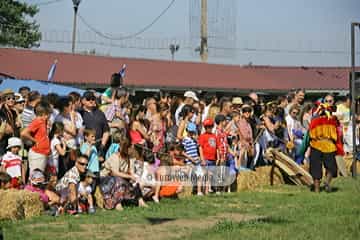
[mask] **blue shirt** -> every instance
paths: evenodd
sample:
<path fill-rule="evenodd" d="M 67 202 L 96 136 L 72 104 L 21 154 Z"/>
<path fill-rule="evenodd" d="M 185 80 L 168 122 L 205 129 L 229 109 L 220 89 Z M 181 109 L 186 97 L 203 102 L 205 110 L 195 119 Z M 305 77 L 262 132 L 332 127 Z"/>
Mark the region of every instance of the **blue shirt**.
<path fill-rule="evenodd" d="M 120 149 L 120 145 L 117 143 L 112 143 L 109 148 L 107 152 L 106 151 L 105 160 L 106 160 L 113 154 L 119 151 Z"/>
<path fill-rule="evenodd" d="M 81 145 L 80 152 L 85 155 L 86 155 L 89 150 L 90 149 L 91 149 L 90 152 L 89 157 L 88 155 L 89 160 L 88 164 L 87 169 L 94 173 L 100 171 L 99 164 L 98 154 L 97 150 L 95 146 L 91 146 L 87 143 L 85 143 Z"/>

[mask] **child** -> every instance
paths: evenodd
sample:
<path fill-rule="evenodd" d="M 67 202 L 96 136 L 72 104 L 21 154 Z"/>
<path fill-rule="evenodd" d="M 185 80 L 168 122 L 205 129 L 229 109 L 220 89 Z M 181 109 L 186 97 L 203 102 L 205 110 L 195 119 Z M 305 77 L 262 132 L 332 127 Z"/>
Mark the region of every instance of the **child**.
<path fill-rule="evenodd" d="M 80 150 L 81 154 L 82 154 L 87 156 L 89 160 L 87 167 L 88 171 L 89 170 L 96 175 L 98 174 L 100 170 L 98 152 L 95 146 L 96 132 L 94 129 L 85 129 L 84 131 L 84 135 L 85 141 L 81 146 Z"/>
<path fill-rule="evenodd" d="M 87 210 L 89 214 L 91 214 L 95 213 L 95 209 L 94 204 L 92 193 L 92 189 L 91 185 L 93 184 L 93 179 L 96 178 L 96 175 L 90 171 L 87 171 L 83 181 L 80 182 L 78 186 L 78 197 L 79 201 L 78 212 L 81 213 Z"/>
<path fill-rule="evenodd" d="M 51 150 L 50 147 L 50 140 L 48 134 L 48 121 L 50 114 L 51 110 L 49 104 L 45 102 L 39 102 L 35 107 L 36 118 L 31 122 L 29 126 L 24 129 L 21 133 L 21 137 L 25 139 L 33 142 L 34 144 L 28 154 L 29 166 L 30 174 L 35 169 L 39 169 L 44 172 L 47 164 L 48 156 Z"/>
<path fill-rule="evenodd" d="M 188 158 L 185 161 L 186 164 L 192 166 L 190 165 L 195 165 L 194 172 L 197 178 L 203 176 L 203 172 L 202 172 L 200 159 L 198 149 L 198 144 L 196 140 L 197 128 L 195 124 L 191 122 L 187 125 L 186 131 L 187 129 L 188 136 L 184 137 L 182 143 L 184 147 L 185 152 L 184 156 Z M 203 194 L 201 189 L 202 185 L 202 181 L 197 180 L 197 195 L 201 196 Z"/>
<path fill-rule="evenodd" d="M 18 155 L 22 145 L 22 143 L 21 139 L 14 137 L 12 137 L 8 139 L 8 140 L 7 152 L 2 158 L 1 166 L 3 170 L 11 176 L 11 182 L 12 188 L 20 188 L 21 184 L 26 182 L 25 176 L 26 174 L 26 170 L 22 161 L 22 158 Z"/>
<path fill-rule="evenodd" d="M 0 172 L 0 190 L 6 190 L 10 188 L 11 188 L 11 176 L 5 172 Z"/>
<path fill-rule="evenodd" d="M 225 115 L 220 114 L 215 117 L 215 122 L 217 126 L 216 129 L 215 133 L 216 137 L 217 155 L 217 161 L 216 165 L 219 166 L 225 166 L 227 158 L 227 155 L 229 151 L 229 147 L 227 139 L 228 134 L 225 132 L 225 128 L 227 124 Z M 222 182 L 224 171 L 220 171 L 220 176 L 221 174 L 219 181 L 221 181 L 217 184 L 223 184 L 220 182 Z M 221 193 L 218 190 L 217 193 Z"/>
<path fill-rule="evenodd" d="M 55 176 L 57 176 L 59 172 L 59 156 L 64 156 L 66 152 L 66 144 L 63 140 L 62 138 L 64 130 L 64 126 L 62 122 L 55 122 L 50 133 L 51 143 L 51 153 L 48 160 L 47 171 L 50 175 Z"/>
<path fill-rule="evenodd" d="M 201 134 L 199 137 L 199 146 L 200 158 L 203 166 L 207 166 L 209 171 L 208 178 L 209 176 L 209 180 L 211 176 L 211 172 L 216 165 L 217 156 L 216 139 L 216 135 L 212 132 L 213 126 L 214 128 L 214 123 L 212 119 L 206 119 L 203 123 L 203 125 L 205 129 L 205 133 Z M 207 182 L 205 190 L 205 194 L 206 194 L 210 191 L 210 187 L 209 182 Z"/>
<path fill-rule="evenodd" d="M 49 206 L 54 206 L 59 204 L 60 202 L 60 197 L 54 192 L 46 189 L 47 187 L 47 183 L 45 180 L 45 176 L 43 172 L 39 169 L 34 169 L 31 174 L 29 178 L 29 184 L 25 186 L 24 190 L 30 191 L 31 192 L 35 192 L 39 193 L 40 197 L 40 200 L 44 203 L 46 207 Z"/>
<path fill-rule="evenodd" d="M 107 152 L 106 151 L 105 160 L 106 160 L 113 154 L 117 152 L 119 152 L 120 148 L 120 142 L 122 138 L 122 134 L 123 135 L 121 131 L 116 131 L 112 136 L 112 143 L 109 148 Z"/>

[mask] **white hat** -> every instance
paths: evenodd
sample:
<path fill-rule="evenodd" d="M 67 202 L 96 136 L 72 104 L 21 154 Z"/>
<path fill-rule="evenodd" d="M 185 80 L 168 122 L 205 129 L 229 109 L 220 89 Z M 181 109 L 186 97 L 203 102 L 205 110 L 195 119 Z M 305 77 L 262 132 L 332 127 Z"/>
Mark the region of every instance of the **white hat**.
<path fill-rule="evenodd" d="M 25 100 L 21 94 L 17 93 L 15 93 L 15 97 L 16 103 L 23 102 L 25 102 Z"/>
<path fill-rule="evenodd" d="M 186 97 L 194 99 L 195 101 L 199 101 L 199 100 L 196 95 L 193 91 L 187 91 L 184 93 L 184 97 Z"/>
<path fill-rule="evenodd" d="M 22 146 L 22 142 L 20 138 L 14 137 L 12 137 L 8 139 L 8 144 L 7 149 L 9 149 L 9 148 L 18 146 L 20 147 Z"/>

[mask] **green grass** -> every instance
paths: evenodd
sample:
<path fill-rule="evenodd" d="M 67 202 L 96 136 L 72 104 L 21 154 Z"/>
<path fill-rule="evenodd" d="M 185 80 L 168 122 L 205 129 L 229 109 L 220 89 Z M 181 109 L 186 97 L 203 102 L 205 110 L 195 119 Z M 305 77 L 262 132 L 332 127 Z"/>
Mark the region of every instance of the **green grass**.
<path fill-rule="evenodd" d="M 360 239 L 360 181 L 349 178 L 336 179 L 333 185 L 338 190 L 330 194 L 324 193 L 316 194 L 303 187 L 290 186 L 270 187 L 260 191 L 235 193 L 205 197 L 195 197 L 177 200 L 164 199 L 160 205 L 151 204 L 149 209 L 133 208 L 127 208 L 124 212 L 110 211 L 99 211 L 93 216 L 82 215 L 78 217 L 70 216 L 62 216 L 57 218 L 44 216 L 22 221 L 14 222 L 5 221 L 0 223 L 5 239 L 137 239 L 267 239 L 327 239 Z M 249 220 L 242 221 L 234 216 L 250 216 Z"/>

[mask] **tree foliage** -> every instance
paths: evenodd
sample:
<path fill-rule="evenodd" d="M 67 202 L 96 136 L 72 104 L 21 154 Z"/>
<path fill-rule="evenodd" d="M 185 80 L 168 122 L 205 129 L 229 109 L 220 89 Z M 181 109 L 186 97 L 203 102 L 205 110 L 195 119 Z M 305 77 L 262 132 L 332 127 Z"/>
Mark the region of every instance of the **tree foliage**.
<path fill-rule="evenodd" d="M 41 39 L 41 35 L 39 31 L 39 26 L 33 18 L 39 10 L 35 5 L 31 5 L 27 3 L 14 0 L 0 0 L 0 45 L 19 47 L 27 48 L 39 46 L 39 40 Z"/>

